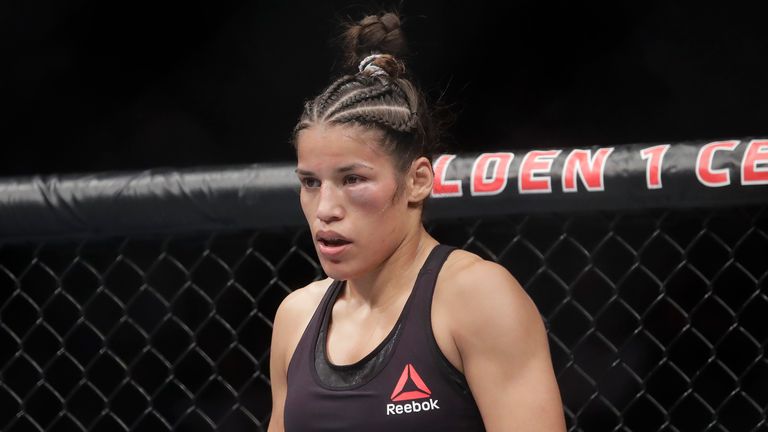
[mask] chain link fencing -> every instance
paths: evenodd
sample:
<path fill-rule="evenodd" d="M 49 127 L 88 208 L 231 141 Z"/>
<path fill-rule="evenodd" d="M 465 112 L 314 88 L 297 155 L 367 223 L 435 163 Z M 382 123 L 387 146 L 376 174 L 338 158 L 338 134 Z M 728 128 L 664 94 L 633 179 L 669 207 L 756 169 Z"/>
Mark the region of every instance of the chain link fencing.
<path fill-rule="evenodd" d="M 0 429 L 4 431 L 266 431 L 271 407 L 268 361 L 272 319 L 280 302 L 289 292 L 323 276 L 307 229 L 276 228 L 263 230 L 202 232 L 197 234 L 145 235 L 79 240 L 42 240 L 0 243 Z M 768 324 L 768 210 L 764 205 L 711 209 L 576 212 L 466 219 L 429 223 L 429 230 L 440 242 L 458 246 L 504 265 L 518 279 L 536 303 L 548 327 L 550 348 L 563 399 L 569 431 L 765 431 L 768 400 Z"/>

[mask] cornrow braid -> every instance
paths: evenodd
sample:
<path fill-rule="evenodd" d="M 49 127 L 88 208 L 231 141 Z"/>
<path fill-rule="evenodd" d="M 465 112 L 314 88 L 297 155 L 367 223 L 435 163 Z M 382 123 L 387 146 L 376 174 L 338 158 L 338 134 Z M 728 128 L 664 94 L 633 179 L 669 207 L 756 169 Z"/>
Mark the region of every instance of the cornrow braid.
<path fill-rule="evenodd" d="M 324 109 L 330 100 L 338 97 L 338 92 L 340 87 L 348 83 L 354 79 L 354 76 L 344 76 L 332 84 L 320 95 L 313 101 L 308 103 L 312 106 L 312 117 L 315 118 L 319 115 L 319 111 L 324 111 Z"/>
<path fill-rule="evenodd" d="M 401 171 L 405 170 L 413 160 L 421 156 L 432 158 L 437 142 L 435 127 L 423 95 L 409 79 L 402 57 L 407 50 L 400 26 L 400 17 L 394 13 L 367 16 L 358 22 L 349 24 L 344 36 L 348 66 L 356 71 L 338 78 L 316 97 L 305 104 L 300 120 L 294 129 L 293 138 L 295 146 L 299 132 L 316 124 L 341 125 L 355 125 L 384 132 L 382 144 L 395 158 Z"/>
<path fill-rule="evenodd" d="M 344 110 L 361 103 L 366 100 L 371 100 L 382 96 L 389 90 L 385 87 L 379 87 L 377 88 L 363 88 L 350 91 L 348 94 L 338 99 L 335 104 L 327 108 L 324 118 L 327 119 L 339 114 Z"/>
<path fill-rule="evenodd" d="M 332 124 L 366 121 L 378 123 L 400 132 L 408 132 L 410 128 L 410 124 L 407 111 L 402 107 L 383 105 L 370 105 L 363 107 L 357 107 L 349 110 L 330 118 L 328 122 Z"/>

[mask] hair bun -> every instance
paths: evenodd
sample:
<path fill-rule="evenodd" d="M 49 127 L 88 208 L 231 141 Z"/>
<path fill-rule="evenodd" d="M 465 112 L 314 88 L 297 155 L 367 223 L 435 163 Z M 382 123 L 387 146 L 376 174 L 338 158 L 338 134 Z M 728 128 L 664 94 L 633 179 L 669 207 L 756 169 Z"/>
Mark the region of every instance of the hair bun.
<path fill-rule="evenodd" d="M 400 18 L 396 13 L 388 12 L 383 14 L 367 16 L 358 22 L 349 24 L 344 34 L 344 42 L 348 67 L 357 69 L 360 61 L 372 54 L 388 54 L 388 56 L 381 56 L 372 63 L 384 70 L 392 77 L 397 77 L 404 72 L 403 64 L 398 58 L 404 56 L 407 52 L 407 45 L 401 30 Z"/>

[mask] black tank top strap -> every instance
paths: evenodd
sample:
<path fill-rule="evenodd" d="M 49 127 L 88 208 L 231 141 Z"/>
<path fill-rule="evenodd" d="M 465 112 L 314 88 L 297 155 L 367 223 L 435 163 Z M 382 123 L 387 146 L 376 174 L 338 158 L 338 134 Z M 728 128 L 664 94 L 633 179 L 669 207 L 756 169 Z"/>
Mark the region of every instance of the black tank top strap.
<path fill-rule="evenodd" d="M 415 314 L 413 320 L 430 322 L 430 315 L 424 312 L 431 311 L 431 307 L 434 290 L 439 273 L 444 263 L 452 251 L 456 249 L 455 247 L 438 244 L 429 255 L 420 273 L 415 285 L 416 294 L 413 306 L 414 310 L 418 310 L 420 312 Z"/>
<path fill-rule="evenodd" d="M 312 318 L 311 336 L 313 340 L 317 337 L 318 333 L 323 332 L 323 325 L 328 323 L 327 322 L 326 316 L 329 315 L 335 301 L 344 285 L 344 280 L 333 280 L 326 291 Z"/>
<path fill-rule="evenodd" d="M 435 340 L 431 317 L 432 306 L 437 278 L 442 267 L 450 254 L 458 248 L 451 246 L 439 244 L 430 256 L 424 267 L 423 275 L 419 280 L 419 286 L 417 286 L 417 296 L 414 300 L 413 309 L 413 324 L 416 325 L 426 340 L 426 344 L 437 361 L 438 366 L 442 369 L 449 381 L 463 393 L 468 394 L 470 390 L 464 374 L 455 367 L 446 357 Z"/>
<path fill-rule="evenodd" d="M 433 291 L 440 270 L 450 254 L 456 247 L 440 244 L 438 244 L 429 255 L 422 269 L 422 275 L 420 275 L 419 283 L 429 289 L 421 291 L 430 291 L 430 293 L 419 293 L 420 297 L 425 294 L 431 298 L 431 291 Z"/>
<path fill-rule="evenodd" d="M 325 292 L 323 297 L 316 308 L 301 337 L 293 354 L 289 362 L 287 373 L 289 377 L 299 365 L 294 364 L 299 363 L 311 353 L 310 347 L 313 345 L 309 342 L 314 339 L 319 331 L 322 324 L 324 311 L 328 308 L 330 302 L 334 300 L 339 287 L 340 281 L 334 280 Z"/>

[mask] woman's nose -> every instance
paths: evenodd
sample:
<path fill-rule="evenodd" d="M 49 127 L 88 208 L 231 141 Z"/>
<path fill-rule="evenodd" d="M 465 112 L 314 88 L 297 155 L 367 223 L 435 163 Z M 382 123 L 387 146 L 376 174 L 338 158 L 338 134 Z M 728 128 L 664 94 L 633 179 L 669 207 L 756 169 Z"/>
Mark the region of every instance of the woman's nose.
<path fill-rule="evenodd" d="M 327 182 L 320 187 L 320 190 L 317 211 L 317 218 L 325 222 L 329 222 L 343 218 L 344 211 L 339 190 Z"/>

